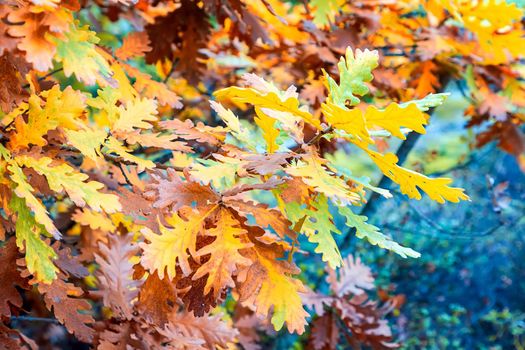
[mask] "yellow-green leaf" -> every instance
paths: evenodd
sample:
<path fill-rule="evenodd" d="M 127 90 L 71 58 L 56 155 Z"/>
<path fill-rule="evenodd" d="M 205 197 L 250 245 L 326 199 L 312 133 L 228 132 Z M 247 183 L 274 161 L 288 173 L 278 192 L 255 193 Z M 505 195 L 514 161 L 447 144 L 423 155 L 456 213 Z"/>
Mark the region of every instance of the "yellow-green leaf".
<path fill-rule="evenodd" d="M 58 62 L 62 62 L 64 73 L 68 77 L 74 74 L 81 81 L 89 85 L 94 85 L 95 83 L 104 84 L 115 85 L 115 81 L 111 78 L 112 74 L 109 64 L 103 56 L 97 50 L 96 44 L 99 40 L 96 36 L 95 32 L 90 31 L 87 26 L 79 27 L 75 24 L 71 24 L 69 31 L 65 31 L 60 39 L 48 34 L 48 39 L 56 44 L 56 53 L 55 58 Z"/>
<path fill-rule="evenodd" d="M 42 157 L 38 159 L 29 156 L 21 155 L 16 158 L 17 163 L 21 166 L 30 167 L 40 174 L 45 176 L 51 189 L 58 193 L 65 191 L 76 205 L 83 207 L 87 204 L 94 210 L 99 211 L 103 210 L 108 213 L 116 212 L 122 208 L 116 195 L 99 192 L 104 186 L 103 184 L 95 181 L 87 181 L 89 177 L 85 174 L 76 172 L 72 167 L 64 163 L 54 166 L 50 164 L 54 161 L 47 157 Z"/>
<path fill-rule="evenodd" d="M 31 274 L 36 277 L 38 281 L 45 283 L 50 283 L 56 278 L 58 270 L 53 261 L 57 256 L 54 250 L 45 242 L 41 238 L 40 234 L 43 229 L 35 220 L 29 209 L 26 205 L 23 199 L 16 196 L 12 196 L 9 206 L 12 211 L 16 213 L 17 217 L 15 226 L 16 232 L 16 243 L 19 249 L 25 251 L 25 257 L 27 268 Z"/>

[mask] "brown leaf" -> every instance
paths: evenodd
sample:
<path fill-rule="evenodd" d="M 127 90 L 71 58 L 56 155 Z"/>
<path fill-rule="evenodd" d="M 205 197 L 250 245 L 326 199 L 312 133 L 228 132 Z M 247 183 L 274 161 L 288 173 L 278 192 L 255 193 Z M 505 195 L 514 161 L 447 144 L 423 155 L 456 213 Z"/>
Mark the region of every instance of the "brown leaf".
<path fill-rule="evenodd" d="M 38 283 L 38 290 L 43 296 L 46 307 L 53 312 L 58 321 L 65 326 L 69 332 L 73 334 L 80 340 L 84 342 L 90 342 L 93 338 L 94 334 L 94 330 L 87 325 L 94 322 L 94 318 L 87 312 L 91 311 L 91 306 L 89 302 L 84 299 L 78 298 L 83 294 L 83 290 L 70 283 L 66 282 L 66 278 L 63 273 L 59 273 L 59 277 L 50 284 Z M 36 280 L 30 283 L 35 284 Z"/>
<path fill-rule="evenodd" d="M 242 157 L 244 161 L 243 166 L 246 170 L 250 172 L 254 172 L 261 175 L 265 175 L 272 174 L 283 169 L 283 166 L 287 164 L 290 157 L 290 155 L 286 153 L 274 153 L 265 155 L 263 154 L 251 154 L 247 156 Z"/>
<path fill-rule="evenodd" d="M 177 301 L 177 295 L 175 287 L 172 282 L 171 283 L 166 275 L 163 280 L 159 278 L 156 272 L 154 274 L 150 274 L 140 289 L 139 298 L 137 304 L 137 309 L 141 315 L 143 317 L 148 321 L 160 326 L 163 326 L 168 320 L 168 316 L 173 311 Z"/>
<path fill-rule="evenodd" d="M 23 82 L 23 73 L 27 70 L 22 68 L 18 62 L 14 60 L 14 56 L 7 52 L 0 56 L 0 75 L 3 79 L 0 79 L 0 108 L 4 113 L 8 113 L 17 105 L 28 98 L 28 93 L 22 88 Z"/>
<path fill-rule="evenodd" d="M 365 293 L 365 290 L 369 290 L 374 288 L 374 280 L 370 268 L 362 263 L 359 257 L 354 258 L 351 254 L 343 260 L 343 266 L 338 269 L 338 277 L 335 270 L 328 268 L 328 272 L 327 281 L 330 285 L 331 290 L 339 297 L 342 297 L 350 294 L 357 295 Z"/>
<path fill-rule="evenodd" d="M 101 266 L 97 272 L 97 277 L 100 282 L 100 292 L 103 298 L 103 304 L 111 309 L 116 317 L 131 320 L 133 317 L 133 305 L 138 293 L 138 288 L 142 282 L 133 279 L 133 265 L 130 260 L 138 253 L 138 246 L 133 243 L 133 235 L 129 234 L 123 235 L 113 234 L 108 236 L 108 244 L 99 243 L 100 254 L 95 254 L 95 260 Z"/>
<path fill-rule="evenodd" d="M 176 119 L 169 120 L 163 121 L 158 123 L 161 128 L 168 130 L 174 133 L 179 137 L 186 140 L 194 140 L 198 142 L 205 143 L 215 146 L 222 142 L 225 136 L 225 132 L 223 129 L 206 126 L 201 122 L 195 125 L 190 119 L 183 121 Z"/>
<path fill-rule="evenodd" d="M 19 287 L 25 289 L 29 289 L 28 283 L 26 279 L 21 277 L 19 270 L 18 272 L 16 261 L 19 256 L 15 238 L 12 236 L 0 250 L 0 266 L 2 266 L 0 270 L 0 285 L 2 286 L 0 289 L 0 315 L 9 317 L 11 314 L 11 306 L 18 308 L 22 308 L 23 301 L 16 287 Z"/>
<path fill-rule="evenodd" d="M 339 330 L 335 319 L 333 313 L 328 313 L 320 317 L 315 319 L 312 323 L 312 329 L 311 336 L 309 340 L 315 350 L 327 350 L 336 349 L 339 341 Z"/>
<path fill-rule="evenodd" d="M 99 334 L 98 344 L 96 348 L 98 350 L 126 350 L 130 349 L 145 350 L 161 348 L 160 342 L 150 334 L 149 327 L 142 329 L 136 322 L 122 322 L 118 324 L 108 324 Z"/>
<path fill-rule="evenodd" d="M 211 25 L 206 12 L 196 2 L 188 0 L 183 0 L 177 9 L 164 17 L 158 18 L 156 22 L 146 26 L 146 30 L 151 41 L 152 50 L 146 54 L 146 61 L 149 63 L 154 63 L 159 60 L 165 58 L 172 60 L 177 58 L 178 62 L 176 66 L 176 70 L 182 73 L 185 78 L 192 83 L 197 84 L 205 66 L 204 61 L 205 58 L 200 50 L 207 47 L 208 41 L 208 36 L 211 30 Z"/>
<path fill-rule="evenodd" d="M 221 193 L 225 197 L 232 197 L 244 192 L 255 190 L 272 190 L 276 188 L 280 184 L 284 183 L 284 180 L 276 177 L 272 177 L 263 183 L 251 184 L 245 184 L 237 185 Z"/>
<path fill-rule="evenodd" d="M 354 339 L 375 349 L 386 349 L 399 348 L 398 344 L 392 342 L 392 333 L 387 321 L 383 317 L 390 310 L 377 307 L 377 303 L 369 301 L 366 293 L 358 295 L 348 300 L 342 299 L 338 299 L 335 304 L 338 313 L 346 326 L 350 329 L 351 333 L 350 339 Z"/>
<path fill-rule="evenodd" d="M 22 333 L 15 329 L 11 329 L 5 325 L 0 321 L 0 350 L 37 350 L 38 348 L 37 344 L 32 340 L 27 337 Z"/>
<path fill-rule="evenodd" d="M 199 183 L 189 180 L 189 176 L 184 182 L 180 177 L 173 169 L 168 169 L 166 176 L 160 173 L 152 174 L 153 182 L 147 185 L 147 190 L 144 194 L 145 197 L 153 202 L 153 207 L 162 209 L 168 207 L 174 212 L 184 206 L 193 206 L 194 202 L 197 206 L 201 206 L 218 201 L 218 195 L 208 186 L 204 186 Z"/>
<path fill-rule="evenodd" d="M 213 316 L 195 317 L 192 313 L 186 312 L 180 312 L 171 314 L 170 321 L 164 329 L 158 329 L 159 333 L 165 336 L 169 342 L 169 345 L 176 349 L 207 349 L 228 348 L 229 344 L 234 342 L 237 335 L 238 331 L 232 328 L 221 320 L 221 313 Z"/>
<path fill-rule="evenodd" d="M 80 263 L 77 256 L 72 256 L 70 248 L 62 244 L 62 246 L 58 241 L 53 244 L 53 247 L 56 252 L 58 257 L 54 262 L 57 266 L 63 272 L 68 276 L 73 276 L 77 278 L 83 278 L 89 275 L 89 271 Z"/>
<path fill-rule="evenodd" d="M 150 42 L 147 33 L 143 32 L 133 32 L 124 38 L 122 46 L 115 50 L 115 54 L 118 58 L 122 60 L 126 60 L 132 58 L 143 56 L 146 52 L 150 52 L 152 48 L 149 45 Z"/>

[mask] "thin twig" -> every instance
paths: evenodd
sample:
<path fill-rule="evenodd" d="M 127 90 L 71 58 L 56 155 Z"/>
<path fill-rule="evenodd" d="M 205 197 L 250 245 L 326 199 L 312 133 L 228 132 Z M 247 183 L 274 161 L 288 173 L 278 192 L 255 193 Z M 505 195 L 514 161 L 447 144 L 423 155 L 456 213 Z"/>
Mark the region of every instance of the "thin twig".
<path fill-rule="evenodd" d="M 19 321 L 36 322 L 55 323 L 59 324 L 60 323 L 57 319 L 51 318 L 38 317 L 30 316 L 11 316 L 10 319 L 12 321 Z"/>
<path fill-rule="evenodd" d="M 124 169 L 124 167 L 122 163 L 118 163 L 118 166 L 122 174 L 125 179 L 126 183 L 131 186 L 133 186 L 126 173 Z"/>
<path fill-rule="evenodd" d="M 63 70 L 63 68 L 58 68 L 37 79 L 39 81 L 41 81 L 52 75 L 57 73 Z M 29 88 L 30 84 L 28 83 L 23 85 L 22 88 L 27 89 L 25 88 Z"/>

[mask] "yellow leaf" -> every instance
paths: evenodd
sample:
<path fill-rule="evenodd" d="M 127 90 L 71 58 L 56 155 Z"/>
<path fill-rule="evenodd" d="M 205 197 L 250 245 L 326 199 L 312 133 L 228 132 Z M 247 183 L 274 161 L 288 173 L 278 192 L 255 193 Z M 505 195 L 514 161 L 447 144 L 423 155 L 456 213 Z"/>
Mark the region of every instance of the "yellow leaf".
<path fill-rule="evenodd" d="M 102 128 L 96 129 L 86 128 L 86 129 L 75 131 L 77 130 L 64 130 L 68 140 L 68 143 L 77 149 L 85 156 L 96 162 L 99 161 L 101 154 L 100 149 L 104 142 L 107 136 L 107 132 Z"/>
<path fill-rule="evenodd" d="M 301 118 L 308 123 L 320 130 L 322 130 L 319 119 L 304 109 L 300 108 L 298 98 L 293 96 L 286 96 L 280 97 L 274 92 L 264 93 L 252 88 L 229 87 L 224 89 L 218 90 L 214 94 L 218 100 L 232 99 L 234 102 L 249 103 L 260 108 L 267 108 L 273 110 L 290 113 Z"/>
<path fill-rule="evenodd" d="M 43 137 L 51 130 L 53 130 L 60 126 L 66 129 L 78 130 L 82 123 L 78 118 L 82 116 L 85 107 L 84 100 L 84 95 L 68 86 L 64 91 L 60 91 L 59 85 L 55 85 L 53 88 L 42 93 L 41 96 L 46 98 L 45 105 L 43 100 L 39 96 L 31 95 L 29 99 L 28 119 L 27 124 L 21 115 L 15 118 L 15 126 L 16 132 L 10 137 L 10 146 L 15 149 L 26 148 L 31 144 L 39 146 L 43 146 L 47 143 Z"/>
<path fill-rule="evenodd" d="M 176 275 L 176 263 L 178 262 L 184 276 L 188 276 L 192 272 L 188 260 L 189 256 L 188 251 L 193 257 L 196 252 L 196 240 L 198 233 L 203 229 L 204 218 L 197 212 L 189 215 L 187 220 L 182 219 L 177 213 L 173 213 L 171 217 L 166 218 L 166 221 L 172 228 L 166 227 L 159 222 L 160 235 L 155 233 L 148 228 L 144 228 L 141 232 L 149 242 L 139 244 L 144 251 L 142 258 L 142 264 L 152 273 L 156 271 L 162 280 L 166 274 L 170 280 L 174 279 Z"/>
<path fill-rule="evenodd" d="M 193 152 L 192 148 L 188 146 L 185 142 L 177 141 L 173 141 L 179 137 L 173 134 L 147 133 L 141 133 L 141 130 L 135 130 L 132 132 L 118 132 L 114 134 L 120 139 L 125 139 L 127 143 L 131 145 L 136 144 L 143 147 L 154 147 L 179 151 L 190 153 Z"/>
<path fill-rule="evenodd" d="M 366 126 L 369 128 L 376 126 L 380 127 L 388 131 L 393 135 L 403 140 L 406 139 L 405 135 L 401 132 L 400 128 L 405 127 L 422 134 L 426 133 L 424 126 L 427 124 L 428 116 L 419 109 L 415 103 L 407 103 L 404 108 L 396 103 L 390 103 L 384 111 L 379 109 L 374 106 L 368 106 L 365 113 Z"/>
<path fill-rule="evenodd" d="M 130 153 L 128 148 L 122 145 L 120 141 L 113 137 L 109 137 L 106 141 L 105 146 L 109 153 L 115 153 L 125 161 L 137 164 L 140 173 L 146 169 L 150 169 L 155 168 L 155 164 L 153 161 L 136 156 Z"/>
<path fill-rule="evenodd" d="M 114 72 L 113 77 L 118 83 L 118 88 L 116 88 L 120 95 L 120 99 L 127 103 L 128 102 L 133 100 L 139 95 L 135 89 L 131 84 L 122 67 L 118 62 L 114 62 L 111 66 L 111 70 Z"/>
<path fill-rule="evenodd" d="M 373 142 L 368 132 L 363 113 L 360 109 L 356 108 L 350 109 L 337 105 L 331 101 L 326 102 L 328 103 L 323 103 L 322 107 L 322 111 L 328 123 L 337 129 L 342 130 L 353 136 L 354 136 L 363 141 L 371 143 Z"/>
<path fill-rule="evenodd" d="M 154 126 L 146 121 L 157 121 L 157 105 L 155 100 L 144 98 L 142 99 L 137 99 L 129 102 L 124 109 L 123 105 L 119 107 L 119 117 L 114 124 L 112 129 L 119 131 L 131 131 L 135 128 L 149 129 Z"/>
<path fill-rule="evenodd" d="M 276 120 L 270 117 L 263 113 L 260 109 L 256 107 L 255 110 L 257 116 L 254 120 L 257 125 L 261 128 L 263 137 L 267 144 L 267 152 L 271 154 L 277 151 L 279 147 L 276 140 L 279 135 L 279 130 L 275 127 Z"/>
<path fill-rule="evenodd" d="M 383 173 L 386 176 L 399 185 L 402 193 L 412 198 L 420 200 L 421 195 L 417 188 L 419 188 L 429 195 L 430 198 L 442 204 L 446 201 L 455 202 L 462 200 L 469 200 L 469 197 L 465 194 L 463 189 L 447 186 L 453 181 L 448 178 L 431 178 L 413 171 L 401 167 L 397 165 L 398 159 L 396 155 L 392 153 L 384 155 L 375 151 L 368 149 L 368 145 L 358 142 L 353 142 L 359 147 L 366 152 Z"/>
<path fill-rule="evenodd" d="M 232 135 L 237 139 L 244 145 L 253 150 L 255 150 L 255 146 L 252 138 L 248 130 L 242 126 L 240 122 L 238 117 L 230 110 L 225 108 L 219 103 L 214 101 L 210 101 L 210 105 L 217 114 L 224 122 L 230 130 Z"/>
<path fill-rule="evenodd" d="M 79 209 L 73 214 L 72 219 L 79 224 L 84 226 L 88 226 L 94 230 L 99 229 L 103 231 L 110 232 L 115 232 L 116 228 L 111 219 L 107 217 L 104 213 L 97 212 L 84 208 L 81 210 Z"/>

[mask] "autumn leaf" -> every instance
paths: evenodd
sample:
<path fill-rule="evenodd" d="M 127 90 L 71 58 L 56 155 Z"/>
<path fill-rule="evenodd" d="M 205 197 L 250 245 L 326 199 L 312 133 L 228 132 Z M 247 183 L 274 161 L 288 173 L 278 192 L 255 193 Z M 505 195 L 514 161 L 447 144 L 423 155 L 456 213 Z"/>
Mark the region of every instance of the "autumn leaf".
<path fill-rule="evenodd" d="M 14 162 L 13 162 L 8 165 L 7 169 L 11 172 L 10 178 L 16 185 L 14 188 L 14 192 L 19 199 L 24 199 L 27 206 L 33 212 L 36 222 L 44 226 L 46 232 L 47 232 L 57 239 L 61 239 L 61 234 L 56 227 L 48 212 L 44 205 L 33 195 L 34 189 L 27 181 L 27 179 L 21 168 Z"/>
<path fill-rule="evenodd" d="M 384 155 L 369 149 L 361 143 L 353 142 L 360 148 L 366 152 L 374 162 L 381 170 L 383 174 L 399 185 L 401 192 L 411 198 L 420 199 L 422 198 L 418 188 L 424 191 L 432 199 L 442 204 L 446 201 L 457 203 L 461 200 L 469 200 L 469 197 L 465 194 L 463 189 L 447 186 L 453 181 L 448 178 L 431 178 L 408 169 L 403 168 L 397 165 L 398 160 L 395 154 L 391 153 Z"/>
<path fill-rule="evenodd" d="M 138 295 L 138 288 L 142 282 L 133 280 L 133 264 L 131 260 L 138 251 L 138 246 L 132 242 L 134 237 L 130 234 L 123 236 L 123 235 L 109 235 L 108 244 L 99 243 L 100 254 L 95 254 L 95 260 L 100 267 L 97 277 L 100 283 L 100 293 L 104 299 L 104 304 L 111 309 L 115 316 L 121 318 L 131 320 L 133 317 L 133 304 Z"/>
<path fill-rule="evenodd" d="M 49 38 L 56 46 L 56 52 L 55 59 L 62 63 L 65 75 L 70 77 L 73 73 L 80 80 L 88 85 L 93 85 L 97 83 L 105 85 L 115 85 L 111 77 L 112 75 L 109 64 L 101 54 L 95 45 L 99 40 L 94 32 L 88 30 L 88 26 L 79 27 L 75 24 L 72 24 L 68 31 L 65 32 L 63 38 Z"/>
<path fill-rule="evenodd" d="M 348 100 L 351 106 L 358 104 L 360 100 L 357 96 L 365 96 L 369 91 L 368 87 L 364 83 L 369 82 L 373 79 L 372 70 L 378 66 L 378 55 L 377 51 L 370 51 L 366 49 L 362 52 L 359 48 L 354 53 L 350 47 L 347 47 L 345 57 L 342 56 L 337 66 L 340 74 L 339 80 L 339 84 L 331 77 L 325 73 L 329 89 L 329 93 L 328 100 L 341 107 L 345 107 Z"/>
<path fill-rule="evenodd" d="M 28 285 L 26 279 L 21 277 L 16 261 L 19 253 L 16 245 L 15 238 L 10 238 L 0 249 L 0 262 L 3 267 L 0 273 L 0 281 L 3 287 L 0 290 L 0 300 L 2 301 L 0 304 L 0 315 L 9 317 L 11 314 L 10 304 L 18 308 L 22 307 L 23 301 L 20 293 L 18 292 L 17 287 L 27 289 Z"/>
<path fill-rule="evenodd" d="M 315 149 L 302 156 L 299 161 L 286 168 L 286 172 L 290 175 L 301 178 L 304 183 L 312 187 L 316 191 L 325 195 L 336 203 L 349 204 L 354 203 L 360 200 L 359 195 L 350 188 L 343 179 L 337 176 L 323 166 L 328 162 L 316 153 Z"/>
<path fill-rule="evenodd" d="M 240 301 L 246 303 L 253 303 L 256 307 L 256 312 L 264 316 L 268 316 L 270 309 L 274 309 L 271 317 L 271 321 L 276 330 L 280 330 L 286 321 L 288 330 L 291 332 L 303 333 L 308 314 L 303 308 L 301 299 L 297 293 L 305 290 L 303 284 L 291 276 L 298 273 L 299 269 L 284 260 L 275 260 L 279 255 L 278 250 L 269 247 L 255 246 L 253 253 L 255 262 L 249 267 L 242 271 L 239 278 L 243 282 L 240 289 Z"/>
<path fill-rule="evenodd" d="M 89 177 L 83 173 L 78 173 L 71 167 L 65 163 L 60 164 L 56 166 L 51 166 L 52 159 L 45 157 L 37 159 L 27 156 L 20 156 L 16 158 L 19 165 L 32 168 L 40 174 L 45 176 L 51 189 L 58 193 L 65 191 L 76 204 L 81 207 L 88 205 L 97 212 L 103 210 L 108 213 L 116 212 L 122 208 L 116 195 L 99 192 L 99 190 L 103 188 L 103 184 L 95 181 L 85 182 Z"/>
<path fill-rule="evenodd" d="M 417 132 L 421 134 L 425 133 L 424 124 L 426 126 L 428 117 L 413 103 L 409 103 L 402 107 L 395 103 L 391 103 L 383 111 L 373 106 L 369 106 L 366 110 L 364 118 L 365 118 L 367 126 L 370 128 L 374 126 L 382 128 L 388 131 L 393 135 L 403 140 L 407 138 L 405 136 L 401 131 L 401 126 Z"/>
<path fill-rule="evenodd" d="M 351 135 L 360 139 L 360 140 L 372 143 L 373 142 L 368 131 L 363 112 L 358 108 L 349 109 L 343 106 L 336 105 L 334 102 L 329 101 L 322 105 L 322 110 L 328 123 L 337 129 L 342 130 Z"/>
<path fill-rule="evenodd" d="M 56 53 L 56 45 L 53 41 L 53 37 L 52 32 L 57 33 L 61 33 L 67 31 L 73 19 L 71 12 L 64 8 L 58 8 L 45 12 L 34 6 L 24 6 L 9 13 L 8 18 L 11 23 L 24 23 L 24 25 L 14 26 L 9 26 L 8 33 L 14 37 L 21 38 L 18 44 L 19 49 L 26 52 L 27 61 L 32 63 L 37 70 L 42 71 L 46 71 L 53 67 L 52 61 Z"/>
<path fill-rule="evenodd" d="M 410 257 L 416 258 L 420 257 L 420 253 L 415 251 L 410 248 L 404 247 L 399 244 L 380 232 L 379 228 L 366 222 L 368 218 L 365 216 L 357 215 L 348 207 L 339 207 L 338 209 L 339 213 L 345 217 L 347 226 L 356 230 L 356 236 L 361 239 L 366 239 L 373 245 L 377 245 L 382 248 L 390 250 L 405 258 Z"/>
<path fill-rule="evenodd" d="M 296 225 L 293 227 L 298 227 L 300 231 L 306 235 L 311 243 L 318 244 L 314 252 L 322 254 L 322 260 L 328 263 L 330 267 L 334 269 L 342 265 L 342 258 L 338 246 L 334 239 L 332 234 L 341 234 L 340 230 L 334 225 L 333 218 L 329 211 L 327 196 L 319 195 L 316 200 L 312 202 L 312 208 L 302 208 L 300 204 L 296 202 L 291 202 L 286 205 L 286 216 Z"/>
<path fill-rule="evenodd" d="M 151 47 L 149 45 L 149 39 L 146 32 L 133 32 L 124 38 L 122 46 L 118 48 L 115 52 L 115 54 L 119 59 L 124 60 L 144 55 L 144 53 L 151 51 Z"/>
<path fill-rule="evenodd" d="M 156 102 L 153 100 L 144 98 L 129 102 L 124 109 L 123 105 L 119 107 L 119 116 L 113 126 L 113 130 L 128 132 L 133 131 L 134 128 L 149 129 L 153 127 L 149 122 L 157 120 L 157 109 Z"/>
<path fill-rule="evenodd" d="M 214 101 L 210 101 L 211 107 L 224 122 L 230 131 L 232 135 L 237 139 L 244 145 L 253 150 L 255 150 L 255 146 L 253 143 L 252 138 L 248 130 L 247 130 L 242 126 L 238 117 L 230 110 L 225 108 L 219 103 Z"/>
<path fill-rule="evenodd" d="M 231 87 L 216 91 L 214 94 L 219 101 L 229 99 L 235 102 L 246 103 L 250 103 L 256 107 L 289 113 L 302 119 L 306 122 L 319 129 L 321 128 L 319 120 L 312 115 L 312 114 L 300 107 L 297 93 L 296 93 L 294 88 L 290 87 L 286 92 L 265 90 L 261 91 L 253 88 L 247 88 Z"/>
<path fill-rule="evenodd" d="M 320 26 L 324 26 L 334 21 L 335 15 L 340 5 L 340 1 L 336 0 L 313 0 L 309 2 L 309 6 L 313 7 L 314 11 L 314 23 Z"/>
<path fill-rule="evenodd" d="M 88 325 L 95 322 L 93 318 L 89 313 L 91 310 L 91 306 L 87 300 L 79 298 L 83 293 L 82 289 L 67 281 L 65 275 L 60 273 L 59 277 L 50 284 L 45 284 L 39 283 L 37 287 L 39 292 L 43 295 L 44 302 L 48 310 L 52 311 L 57 320 L 64 324 L 68 331 L 76 335 L 79 340 L 86 342 L 90 342 L 93 338 L 95 331 Z"/>
<path fill-rule="evenodd" d="M 81 124 L 80 118 L 84 112 L 85 105 L 84 98 L 80 92 L 76 91 L 69 87 L 62 91 L 57 84 L 49 90 L 42 93 L 40 97 L 36 95 L 30 95 L 28 105 L 28 119 L 26 123 L 20 114 L 15 120 L 15 132 L 10 139 L 10 145 L 14 148 L 26 148 L 31 144 L 39 146 L 43 146 L 48 142 L 43 138 L 48 132 L 57 128 L 62 127 L 66 129 L 78 130 Z M 41 97 L 45 97 L 45 101 Z"/>
<path fill-rule="evenodd" d="M 208 275 L 204 293 L 206 294 L 213 288 L 214 295 L 218 296 L 225 287 L 234 287 L 235 285 L 232 275 L 234 275 L 242 268 L 251 265 L 252 261 L 241 254 L 242 251 L 253 246 L 245 237 L 246 231 L 238 226 L 239 224 L 227 210 L 221 209 L 216 215 L 216 227 L 206 230 L 205 235 L 215 237 L 213 242 L 197 251 L 195 257 L 202 257 L 210 254 L 210 259 L 200 266 L 193 277 L 194 280 L 206 275 Z"/>
<path fill-rule="evenodd" d="M 216 193 L 208 187 L 189 179 L 184 180 L 172 169 L 168 169 L 164 177 L 161 172 L 152 174 L 153 181 L 147 185 L 146 191 L 144 195 L 149 199 L 153 201 L 153 206 L 157 208 L 163 208 L 170 207 L 173 212 L 185 206 L 191 206 L 194 202 L 198 207 L 210 203 L 217 202 L 218 198 Z"/>
<path fill-rule="evenodd" d="M 42 228 L 36 221 L 22 199 L 16 196 L 13 196 L 10 203 L 10 209 L 17 213 L 16 230 L 16 243 L 19 249 L 25 251 L 25 259 L 27 268 L 31 274 L 35 275 L 36 279 L 44 283 L 50 283 L 56 279 L 58 270 L 53 261 L 57 256 L 54 250 L 45 242 L 41 239 L 41 233 L 46 232 Z"/>
<path fill-rule="evenodd" d="M 330 288 L 335 295 L 339 297 L 347 296 L 351 294 L 356 295 L 360 295 L 366 293 L 366 291 L 374 288 L 374 278 L 371 269 L 363 263 L 359 257 L 353 257 L 352 255 L 348 255 L 344 260 L 344 266 L 336 272 L 334 269 L 328 269 L 328 274 L 327 281 L 330 285 Z"/>
<path fill-rule="evenodd" d="M 178 262 L 184 276 L 188 276 L 191 272 L 191 269 L 188 260 L 191 256 L 196 256 L 196 243 L 197 235 L 203 230 L 204 220 L 210 212 L 204 215 L 199 214 L 199 212 L 190 212 L 189 216 L 186 220 L 180 217 L 177 213 L 173 213 L 171 217 L 166 218 L 166 222 L 172 227 L 167 227 L 159 222 L 159 226 L 160 234 L 156 234 L 148 228 L 144 228 L 141 232 L 150 243 L 140 243 L 140 247 L 143 249 L 142 264 L 153 273 L 156 271 L 162 280 L 165 274 L 172 280 L 176 275 L 176 263 Z M 215 210 L 214 206 L 211 211 Z"/>

